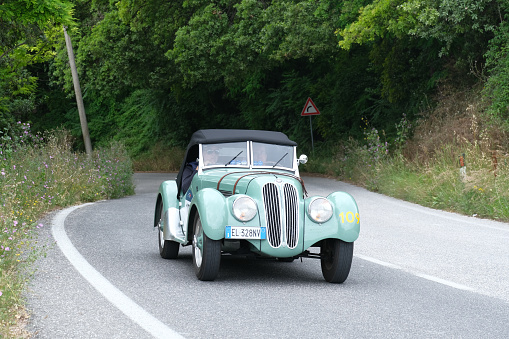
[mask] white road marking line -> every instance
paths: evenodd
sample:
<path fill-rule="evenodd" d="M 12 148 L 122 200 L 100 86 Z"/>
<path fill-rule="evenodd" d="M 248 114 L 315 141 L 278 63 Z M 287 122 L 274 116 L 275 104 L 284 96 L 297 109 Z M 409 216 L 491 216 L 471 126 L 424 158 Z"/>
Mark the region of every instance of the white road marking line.
<path fill-rule="evenodd" d="M 62 252 L 78 272 L 104 297 L 134 322 L 136 323 L 155 338 L 168 339 L 183 339 L 183 337 L 160 321 L 149 313 L 124 294 L 89 264 L 73 245 L 65 231 L 64 225 L 66 217 L 72 212 L 77 209 L 91 204 L 92 203 L 71 207 L 61 211 L 54 217 L 52 224 L 52 234 Z"/>
<path fill-rule="evenodd" d="M 447 280 L 426 274 L 418 272 L 403 268 L 403 267 L 386 262 L 370 257 L 356 254 L 355 257 L 364 260 L 380 265 L 394 269 L 400 270 L 425 279 L 451 287 L 462 290 L 473 292 L 476 292 L 473 288 Z"/>
<path fill-rule="evenodd" d="M 445 285 L 458 289 L 468 291 L 474 292 L 474 289 L 467 286 L 443 279 L 433 276 L 425 274 L 408 271 L 408 272 L 425 279 Z"/>

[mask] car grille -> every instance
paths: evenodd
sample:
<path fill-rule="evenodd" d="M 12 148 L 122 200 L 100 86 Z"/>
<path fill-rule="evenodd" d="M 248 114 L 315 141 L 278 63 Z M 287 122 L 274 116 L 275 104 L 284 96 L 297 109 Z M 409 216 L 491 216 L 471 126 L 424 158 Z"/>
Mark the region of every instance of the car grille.
<path fill-rule="evenodd" d="M 232 196 L 232 194 L 231 190 L 219 190 L 219 192 L 223 194 L 223 196 L 227 198 L 231 196 Z"/>
<path fill-rule="evenodd" d="M 297 189 L 293 185 L 286 183 L 280 185 L 273 183 L 268 183 L 263 186 L 263 199 L 264 203 L 267 227 L 267 239 L 270 245 L 275 248 L 279 247 L 284 243 L 290 248 L 296 248 L 299 236 L 298 205 Z"/>

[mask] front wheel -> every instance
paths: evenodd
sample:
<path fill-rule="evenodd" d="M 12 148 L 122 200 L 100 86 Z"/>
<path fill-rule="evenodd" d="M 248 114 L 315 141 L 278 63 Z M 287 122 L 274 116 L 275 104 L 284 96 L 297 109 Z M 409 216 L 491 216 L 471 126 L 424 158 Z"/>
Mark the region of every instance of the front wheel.
<path fill-rule="evenodd" d="M 204 233 L 201 221 L 199 215 L 196 214 L 194 225 L 193 241 L 192 254 L 195 271 L 197 278 L 202 281 L 210 281 L 215 279 L 219 271 L 221 256 L 221 242 L 218 240 L 212 240 Z"/>
<path fill-rule="evenodd" d="M 347 242 L 337 239 L 327 239 L 322 241 L 321 248 L 321 266 L 323 277 L 327 282 L 336 283 L 343 283 L 348 277 L 353 257 L 353 250 L 354 246 L 353 242 Z"/>

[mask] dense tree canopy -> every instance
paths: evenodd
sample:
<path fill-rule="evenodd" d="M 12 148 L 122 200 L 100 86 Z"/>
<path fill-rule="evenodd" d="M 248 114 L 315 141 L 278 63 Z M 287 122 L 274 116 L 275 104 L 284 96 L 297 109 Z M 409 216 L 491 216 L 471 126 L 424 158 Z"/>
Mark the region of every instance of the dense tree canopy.
<path fill-rule="evenodd" d="M 394 126 L 404 114 L 411 119 L 422 110 L 423 98 L 431 98 L 438 84 L 454 79 L 454 83 L 467 86 L 474 81 L 486 81 L 485 97 L 493 99 L 492 114 L 503 118 L 508 116 L 509 95 L 507 20 L 509 0 L 229 0 L 206 1 L 198 0 L 72 0 L 68 2 L 44 0 L 0 1 L 1 55 L 0 111 L 3 123 L 14 116 L 32 119 L 40 129 L 63 123 L 79 134 L 79 123 L 72 99 L 72 84 L 60 25 L 64 23 L 70 26 L 92 137 L 95 143 L 114 138 L 125 140 L 134 154 L 147 149 L 154 143 L 181 144 L 198 128 L 253 128 L 283 131 L 304 144 L 309 138 L 309 121 L 299 116 L 307 97 L 312 97 L 322 114 L 312 119 L 318 143 L 334 143 L 341 139 L 361 135 L 361 124 L 365 122 L 386 130 L 388 139 L 394 137 Z M 29 107 L 22 108 L 24 99 Z"/>
<path fill-rule="evenodd" d="M 49 0 L 1 0 L 0 5 L 0 130 L 11 124 L 16 119 L 27 119 L 29 113 L 36 109 L 35 95 L 37 90 L 37 76 L 30 70 L 30 66 L 51 60 L 54 54 L 54 47 L 57 33 L 62 24 L 68 24 L 72 22 L 72 6 L 69 1 Z"/>

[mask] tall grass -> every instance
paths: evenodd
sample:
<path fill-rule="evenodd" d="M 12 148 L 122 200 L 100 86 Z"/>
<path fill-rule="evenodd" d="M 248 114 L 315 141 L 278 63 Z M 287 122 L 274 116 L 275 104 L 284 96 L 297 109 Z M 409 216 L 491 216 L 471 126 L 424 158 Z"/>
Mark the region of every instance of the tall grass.
<path fill-rule="evenodd" d="M 309 167 L 303 166 L 306 172 L 316 172 L 335 177 L 383 194 L 433 208 L 455 212 L 467 215 L 509 222 L 509 155 L 502 153 L 497 153 L 494 157 L 481 149 L 472 145 L 461 147 L 450 145 L 441 152 L 435 153 L 433 159 L 429 163 L 423 164 L 409 160 L 401 156 L 393 156 L 377 162 L 373 167 L 369 167 L 366 160 L 360 156 L 362 149 L 358 149 L 357 155 L 332 158 L 319 157 L 309 160 Z M 466 152 L 466 176 L 461 176 L 458 156 Z M 497 166 L 494 171 L 494 160 L 496 156 Z"/>
<path fill-rule="evenodd" d="M 392 158 L 380 165 L 380 176 L 384 179 L 379 181 L 378 192 L 417 203 L 424 206 L 461 213 L 467 215 L 505 221 L 509 221 L 509 157 L 501 154 L 497 156 L 497 167 L 494 171 L 494 159 L 480 148 L 473 145 L 464 145 L 464 147 L 445 147 L 443 151 L 436 153 L 432 161 L 424 165 L 409 161 L 403 158 Z M 466 175 L 461 174 L 458 158 L 462 153 L 466 153 Z"/>
<path fill-rule="evenodd" d="M 71 138 L 65 130 L 57 130 L 44 136 L 32 135 L 29 124 L 20 123 L 0 133 L 0 317 L 0 337 L 25 337 L 21 324 L 26 316 L 23 307 L 22 291 L 27 280 L 30 264 L 44 253 L 44 249 L 37 245 L 36 230 L 45 226 L 37 222 L 48 211 L 76 204 L 104 199 L 115 198 L 135 193 L 132 181 L 132 163 L 123 146 L 118 143 L 113 143 L 108 147 L 97 149 L 89 156 L 73 151 Z"/>

